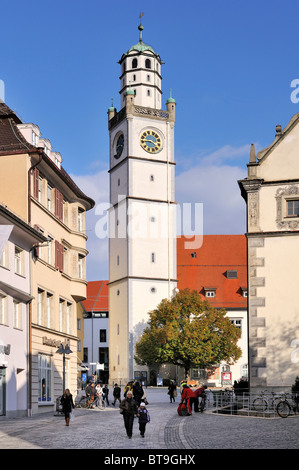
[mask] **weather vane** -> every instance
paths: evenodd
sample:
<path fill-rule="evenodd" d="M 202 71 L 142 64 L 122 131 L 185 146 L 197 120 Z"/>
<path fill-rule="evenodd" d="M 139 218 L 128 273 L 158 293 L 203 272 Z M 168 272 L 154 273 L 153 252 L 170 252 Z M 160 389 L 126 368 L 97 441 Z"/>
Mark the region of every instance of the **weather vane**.
<path fill-rule="evenodd" d="M 141 19 L 144 15 L 144 12 L 141 12 L 139 16 L 140 20 L 140 25 L 141 23 Z"/>

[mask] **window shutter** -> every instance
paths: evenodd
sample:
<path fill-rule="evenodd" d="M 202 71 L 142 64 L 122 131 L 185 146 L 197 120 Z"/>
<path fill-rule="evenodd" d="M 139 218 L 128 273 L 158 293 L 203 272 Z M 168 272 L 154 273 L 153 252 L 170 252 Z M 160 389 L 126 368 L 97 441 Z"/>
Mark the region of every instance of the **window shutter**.
<path fill-rule="evenodd" d="M 34 245 L 34 255 L 37 259 L 38 258 L 40 254 L 40 250 L 38 244 L 38 243 Z M 39 226 L 35 224 L 34 227 L 35 230 L 40 231 L 40 227 Z"/>
<path fill-rule="evenodd" d="M 63 272 L 64 268 L 64 248 L 62 244 L 60 244 L 60 264 L 59 268 L 60 272 Z"/>
<path fill-rule="evenodd" d="M 55 241 L 55 268 L 58 269 L 59 269 L 59 245 L 60 245 L 58 241 L 56 239 Z"/>
<path fill-rule="evenodd" d="M 63 218 L 63 196 L 57 188 L 54 188 L 55 207 L 55 216 L 61 220 L 62 222 Z"/>
<path fill-rule="evenodd" d="M 39 170 L 36 168 L 34 168 L 33 171 L 33 194 L 34 198 L 38 199 L 38 195 L 39 179 Z"/>

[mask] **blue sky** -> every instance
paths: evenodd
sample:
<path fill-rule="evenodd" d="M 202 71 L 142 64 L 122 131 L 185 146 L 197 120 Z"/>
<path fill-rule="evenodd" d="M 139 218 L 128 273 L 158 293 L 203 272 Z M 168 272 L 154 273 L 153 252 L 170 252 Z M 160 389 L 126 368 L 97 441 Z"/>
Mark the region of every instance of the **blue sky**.
<path fill-rule="evenodd" d="M 237 180 L 246 176 L 250 143 L 255 143 L 257 151 L 269 145 L 274 140 L 276 123 L 286 126 L 292 116 L 299 111 L 299 104 L 291 101 L 291 82 L 299 77 L 298 62 L 298 32 L 299 2 L 295 0 L 278 1 L 274 0 L 246 1 L 241 0 L 187 1 L 152 0 L 148 2 L 135 0 L 106 2 L 101 0 L 31 0 L 27 1 L 13 0 L 1 4 L 1 25 L 0 78 L 5 84 L 5 101 L 26 122 L 33 122 L 39 126 L 43 136 L 50 140 L 54 149 L 62 154 L 64 168 L 69 172 L 83 190 L 96 201 L 96 206 L 108 200 L 108 144 L 107 111 L 112 99 L 119 110 L 119 59 L 139 38 L 139 13 L 143 12 L 143 40 L 154 48 L 164 61 L 162 87 L 165 104 L 171 90 L 177 103 L 175 134 L 176 182 L 176 200 L 180 203 L 202 203 L 204 214 L 203 225 L 204 233 L 245 233 L 245 204 L 240 195 Z M 95 226 L 98 219 L 95 208 L 88 216 L 88 250 L 87 279 L 108 279 L 107 240 L 100 240 L 95 234 Z"/>

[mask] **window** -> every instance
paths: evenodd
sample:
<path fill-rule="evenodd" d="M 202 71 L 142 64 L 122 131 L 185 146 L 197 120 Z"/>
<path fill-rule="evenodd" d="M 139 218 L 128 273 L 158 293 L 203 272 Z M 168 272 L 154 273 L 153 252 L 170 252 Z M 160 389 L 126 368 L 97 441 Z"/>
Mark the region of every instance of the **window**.
<path fill-rule="evenodd" d="M 51 402 L 51 392 L 52 372 L 51 357 L 43 354 L 38 354 L 38 385 L 39 383 L 38 399 L 39 403 Z"/>
<path fill-rule="evenodd" d="M 145 66 L 147 69 L 151 69 L 151 60 L 150 59 L 146 59 L 145 62 Z"/>
<path fill-rule="evenodd" d="M 84 279 L 84 256 L 79 254 L 78 257 L 78 275 L 79 279 Z"/>
<path fill-rule="evenodd" d="M 147 75 L 147 81 L 150 82 L 151 81 L 150 76 L 151 75 Z"/>
<path fill-rule="evenodd" d="M 9 254 L 8 247 L 8 243 L 6 243 L 5 247 L 2 254 L 0 258 L 0 266 L 7 268 L 9 267 L 8 258 L 8 252 Z"/>
<path fill-rule="evenodd" d="M 42 202 L 42 182 L 43 178 L 40 176 L 39 175 L 38 182 L 38 198 L 37 198 L 40 203 Z"/>
<path fill-rule="evenodd" d="M 16 246 L 15 247 L 15 273 L 20 274 L 18 275 L 23 275 L 23 256 L 24 254 L 22 249 Z"/>
<path fill-rule="evenodd" d="M 236 270 L 228 270 L 227 269 L 226 274 L 227 279 L 238 279 L 238 271 Z"/>
<path fill-rule="evenodd" d="M 119 265 L 120 259 L 118 254 L 117 257 L 117 265 Z"/>
<path fill-rule="evenodd" d="M 79 232 L 83 232 L 84 228 L 83 223 L 84 214 L 84 210 L 80 208 L 78 208 L 78 230 Z"/>
<path fill-rule="evenodd" d="M 133 74 L 133 81 L 136 81 L 136 74 Z"/>
<path fill-rule="evenodd" d="M 7 297 L 4 295 L 0 294 L 0 324 L 4 325 L 8 325 L 8 321 L 7 306 Z"/>
<path fill-rule="evenodd" d="M 43 309 L 43 295 L 44 291 L 40 289 L 38 289 L 37 302 L 37 323 L 38 325 L 42 325 Z"/>
<path fill-rule="evenodd" d="M 51 324 L 51 311 L 53 295 L 49 293 L 47 293 L 46 296 L 46 327 L 50 328 Z"/>
<path fill-rule="evenodd" d="M 17 329 L 22 329 L 22 304 L 14 300 L 13 303 L 13 327 Z"/>
<path fill-rule="evenodd" d="M 72 304 L 68 302 L 67 301 L 66 308 L 66 333 L 69 334 L 71 333 L 71 318 Z"/>
<path fill-rule="evenodd" d="M 151 287 L 150 291 L 152 292 L 150 293 L 156 293 L 156 288 L 155 287 Z"/>
<path fill-rule="evenodd" d="M 241 330 L 242 330 L 242 320 L 240 319 L 232 319 L 231 317 L 230 322 L 233 324 L 238 328 Z"/>
<path fill-rule="evenodd" d="M 299 199 L 294 199 L 296 200 L 287 200 L 287 216 L 290 217 L 299 217 Z"/>
<path fill-rule="evenodd" d="M 216 292 L 214 291 L 206 291 L 205 294 L 206 297 L 211 297 L 209 298 L 216 297 Z"/>
<path fill-rule="evenodd" d="M 151 253 L 151 262 L 154 263 L 155 263 L 155 253 Z"/>
<path fill-rule="evenodd" d="M 137 68 L 138 62 L 136 58 L 135 57 L 132 61 L 132 68 Z"/>
<path fill-rule="evenodd" d="M 59 331 L 61 332 L 65 330 L 63 330 L 64 324 L 64 304 L 65 304 L 64 300 L 60 299 L 59 302 Z"/>
<path fill-rule="evenodd" d="M 154 175 L 150 175 L 150 181 L 153 182 L 154 180 Z"/>
<path fill-rule="evenodd" d="M 39 170 L 36 168 L 35 167 L 32 174 L 33 178 L 33 197 L 36 199 L 38 199 L 38 195 L 39 181 Z"/>
<path fill-rule="evenodd" d="M 197 253 L 196 252 L 192 252 L 191 255 L 192 258 L 196 258 L 197 257 Z"/>
<path fill-rule="evenodd" d="M 148 88 L 147 92 L 147 96 L 151 96 L 151 92 Z"/>
<path fill-rule="evenodd" d="M 99 334 L 99 341 L 101 342 L 105 342 L 107 341 L 106 336 L 106 329 L 100 329 Z"/>
<path fill-rule="evenodd" d="M 53 238 L 50 236 L 48 236 L 48 245 L 47 250 L 48 262 L 51 266 L 52 262 L 52 252 L 53 242 Z"/>

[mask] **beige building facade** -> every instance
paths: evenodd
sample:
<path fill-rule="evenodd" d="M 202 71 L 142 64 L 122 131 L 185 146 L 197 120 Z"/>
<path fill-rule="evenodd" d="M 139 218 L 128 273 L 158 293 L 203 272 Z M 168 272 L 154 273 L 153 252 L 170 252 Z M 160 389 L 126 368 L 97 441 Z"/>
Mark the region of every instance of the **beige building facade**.
<path fill-rule="evenodd" d="M 30 359 L 30 391 L 31 401 L 29 414 L 34 414 L 55 409 L 57 397 L 63 393 L 63 383 L 75 396 L 77 391 L 77 374 L 78 370 L 77 347 L 78 343 L 77 324 L 77 304 L 86 298 L 86 243 L 85 214 L 95 203 L 81 191 L 63 168 L 61 154 L 53 151 L 50 141 L 42 137 L 37 125 L 23 123 L 4 103 L 0 103 L 0 172 L 1 176 L 0 201 L 46 237 L 47 242 L 36 247 L 31 265 L 32 295 L 33 299 L 30 305 L 29 321 L 30 333 L 29 353 Z M 70 347 L 71 354 L 55 354 L 61 345 Z"/>
<path fill-rule="evenodd" d="M 248 288 L 249 354 L 249 379 L 251 389 L 279 389 L 287 390 L 293 384 L 298 373 L 299 319 L 299 292 L 298 288 L 299 244 L 299 161 L 298 157 L 299 139 L 299 113 L 292 118 L 287 126 L 283 130 L 277 125 L 274 143 L 256 155 L 254 145 L 251 146 L 250 160 L 248 166 L 248 178 L 238 182 L 247 205 Z"/>

